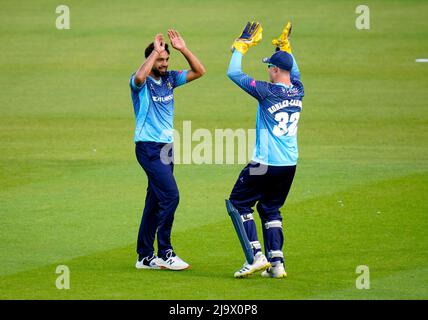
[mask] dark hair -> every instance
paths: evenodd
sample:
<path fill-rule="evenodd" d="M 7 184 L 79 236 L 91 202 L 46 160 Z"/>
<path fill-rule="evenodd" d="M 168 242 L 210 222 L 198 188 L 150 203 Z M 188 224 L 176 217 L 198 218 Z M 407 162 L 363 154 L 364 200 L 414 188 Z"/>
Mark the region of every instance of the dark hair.
<path fill-rule="evenodd" d="M 154 44 L 153 42 L 149 44 L 145 50 L 145 58 L 146 58 L 151 54 L 154 49 Z M 165 50 L 166 50 L 169 55 L 170 53 L 170 52 L 168 48 L 168 44 L 165 43 Z"/>

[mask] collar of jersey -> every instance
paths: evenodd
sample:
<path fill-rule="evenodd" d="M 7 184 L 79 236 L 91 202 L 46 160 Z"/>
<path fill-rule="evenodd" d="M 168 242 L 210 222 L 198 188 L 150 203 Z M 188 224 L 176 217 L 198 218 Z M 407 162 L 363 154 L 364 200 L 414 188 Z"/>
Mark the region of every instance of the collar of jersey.
<path fill-rule="evenodd" d="M 284 87 L 288 89 L 292 88 L 293 86 L 293 84 L 290 84 L 289 86 L 283 83 L 277 82 L 279 83 L 275 83 L 275 85 L 283 86 Z"/>
<path fill-rule="evenodd" d="M 162 77 L 158 80 L 157 80 L 150 76 L 148 76 L 151 80 L 152 78 L 152 81 L 156 83 L 158 85 L 160 85 L 162 82 Z"/>

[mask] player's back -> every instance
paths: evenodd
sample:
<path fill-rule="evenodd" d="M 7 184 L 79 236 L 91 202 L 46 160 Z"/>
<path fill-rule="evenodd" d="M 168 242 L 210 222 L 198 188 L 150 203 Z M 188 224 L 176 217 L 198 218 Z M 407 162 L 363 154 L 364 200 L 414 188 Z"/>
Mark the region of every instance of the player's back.
<path fill-rule="evenodd" d="M 304 95 L 304 90 L 302 82 L 297 79 L 293 79 L 290 86 L 280 83 L 272 83 L 257 81 L 255 85 L 259 94 L 257 98 L 259 102 L 256 123 L 256 143 L 253 156 L 253 160 L 270 165 L 295 165 L 298 157 L 297 136 L 298 123 L 302 107 L 302 99 Z"/>

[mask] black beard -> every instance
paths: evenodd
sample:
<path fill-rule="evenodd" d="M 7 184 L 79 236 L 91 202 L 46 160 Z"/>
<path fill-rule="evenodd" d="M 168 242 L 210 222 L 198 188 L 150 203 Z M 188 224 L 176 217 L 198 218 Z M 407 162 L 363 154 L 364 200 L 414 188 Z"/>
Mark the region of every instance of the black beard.
<path fill-rule="evenodd" d="M 152 71 L 155 77 L 160 77 L 165 74 L 165 72 L 161 73 L 160 71 L 156 69 L 152 69 Z"/>

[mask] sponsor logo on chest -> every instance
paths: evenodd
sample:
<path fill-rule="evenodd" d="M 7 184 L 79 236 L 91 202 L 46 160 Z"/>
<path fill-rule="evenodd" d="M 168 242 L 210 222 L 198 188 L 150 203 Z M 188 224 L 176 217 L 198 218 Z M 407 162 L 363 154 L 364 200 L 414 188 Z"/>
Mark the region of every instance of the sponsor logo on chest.
<path fill-rule="evenodd" d="M 167 87 L 166 91 L 164 86 L 164 88 L 156 88 L 156 90 L 152 84 L 150 84 L 150 86 L 152 94 L 152 100 L 155 102 L 168 102 L 172 100 L 173 100 L 173 93 L 171 92 L 172 88 L 172 86 L 170 82 L 168 81 L 166 84 L 166 89 Z"/>
<path fill-rule="evenodd" d="M 168 102 L 172 100 L 173 98 L 173 94 L 169 94 L 171 95 L 163 96 L 152 96 L 152 100 L 155 102 Z"/>

